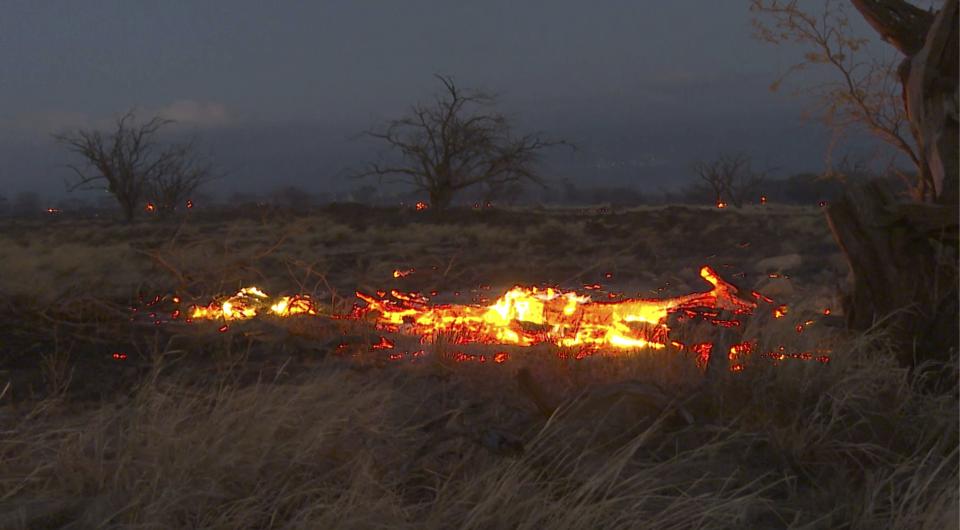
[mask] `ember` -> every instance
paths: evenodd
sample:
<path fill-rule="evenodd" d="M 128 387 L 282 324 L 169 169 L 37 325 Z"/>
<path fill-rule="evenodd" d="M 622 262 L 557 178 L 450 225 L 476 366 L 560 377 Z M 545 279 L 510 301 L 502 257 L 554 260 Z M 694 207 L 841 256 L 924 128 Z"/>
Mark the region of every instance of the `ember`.
<path fill-rule="evenodd" d="M 621 293 L 609 293 L 599 302 L 587 295 L 552 287 L 514 287 L 492 303 L 467 304 L 435 303 L 419 292 L 377 291 L 372 296 L 358 291 L 355 296 L 366 304 L 356 304 L 347 315 L 328 315 L 338 319 L 369 320 L 381 333 L 399 333 L 420 338 L 420 344 L 432 343 L 443 335 L 456 345 L 479 344 L 527 347 L 543 343 L 576 350 L 574 358 L 581 359 L 602 351 L 624 351 L 644 348 L 662 349 L 668 346 L 694 353 L 701 368 L 710 357 L 713 344 L 709 342 L 685 344 L 670 337 L 672 323 L 700 319 L 715 326 L 734 329 L 743 327 L 742 317 L 753 313 L 759 302 L 773 303 L 772 299 L 752 291 L 749 298 L 741 296 L 737 287 L 725 281 L 710 267 L 702 267 L 700 276 L 713 287 L 709 290 L 663 299 L 621 298 Z M 190 323 L 193 319 L 221 321 L 220 332 L 229 330 L 227 322 L 246 320 L 261 316 L 286 317 L 297 315 L 316 316 L 321 313 L 309 296 L 300 295 L 272 298 L 256 287 L 245 287 L 232 296 L 218 298 L 206 305 L 191 305 L 183 322 Z M 741 371 L 745 357 L 754 352 L 756 342 L 739 342 L 729 347 L 730 370 Z M 409 354 L 395 350 L 395 342 L 381 335 L 370 351 L 384 351 L 391 361 L 404 359 Z M 459 351 L 451 357 L 455 361 L 487 362 L 487 357 Z M 775 360 L 809 357 L 773 352 L 763 355 Z M 499 365 L 509 359 L 508 352 L 500 351 L 488 359 Z M 784 318 L 788 312 L 787 306 L 779 305 L 772 310 L 774 318 Z M 397 269 L 392 276 L 399 278 L 414 271 Z M 797 324 L 796 331 L 801 332 L 814 321 Z M 585 290 L 600 290 L 600 284 L 584 285 Z M 177 308 L 171 315 L 174 320 L 181 316 Z M 414 358 L 424 354 L 421 350 L 410 355 Z M 668 323 L 668 317 L 678 315 Z"/>
<path fill-rule="evenodd" d="M 439 334 L 451 334 L 459 344 L 476 343 L 527 346 L 543 343 L 594 350 L 604 347 L 623 349 L 662 348 L 667 344 L 668 327 L 666 321 L 669 313 L 685 310 L 701 309 L 722 310 L 737 314 L 748 314 L 756 307 L 756 303 L 739 297 L 737 288 L 724 281 L 709 267 L 703 267 L 700 275 L 714 287 L 711 291 L 666 299 L 627 299 L 615 302 L 594 302 L 587 296 L 554 288 L 514 287 L 491 305 L 433 304 L 416 293 L 391 292 L 389 296 L 372 296 L 358 292 L 357 297 L 366 302 L 368 306 L 358 309 L 358 316 L 372 314 L 381 329 L 419 336 L 428 339 Z M 588 285 L 587 289 L 598 289 L 599 285 Z"/>

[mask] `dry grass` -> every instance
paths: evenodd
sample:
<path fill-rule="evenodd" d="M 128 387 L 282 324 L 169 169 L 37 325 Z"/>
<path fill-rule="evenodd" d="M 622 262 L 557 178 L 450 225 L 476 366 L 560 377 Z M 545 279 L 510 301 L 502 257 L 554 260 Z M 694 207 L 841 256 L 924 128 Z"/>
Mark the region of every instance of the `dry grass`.
<path fill-rule="evenodd" d="M 117 319 L 65 315 L 52 309 L 69 301 L 55 282 L 47 299 L 20 292 L 47 320 L 30 321 L 22 308 L 6 342 L 29 350 L 30 341 L 20 336 L 58 319 L 56 341 L 38 339 L 38 387 L 50 387 L 30 395 L 19 381 L 0 392 L 0 528 L 192 527 L 215 528 L 956 528 L 958 517 L 958 359 L 937 368 L 949 375 L 935 385 L 899 368 L 881 333 L 844 338 L 816 326 L 798 336 L 789 321 L 755 322 L 747 332 L 761 341 L 806 348 L 829 340 L 833 352 L 831 364 L 751 362 L 744 371 L 707 384 L 690 358 L 676 352 L 640 352 L 629 356 L 561 359 L 550 349 L 514 350 L 505 365 L 444 362 L 442 340 L 421 363 L 382 363 L 371 356 L 339 358 L 317 348 L 337 333 L 363 334 L 362 323 L 345 324 L 350 329 L 297 330 L 285 339 L 245 338 L 242 328 L 231 334 L 170 337 L 167 331 L 133 328 Z M 787 242 L 819 264 L 811 249 L 821 235 L 809 211 L 783 213 L 783 224 L 806 231 L 799 241 L 780 242 L 767 214 L 754 212 L 687 227 L 698 215 L 644 209 L 618 218 L 579 218 L 567 225 L 555 211 L 531 220 L 483 219 L 464 228 L 447 223 L 369 221 L 363 229 L 331 217 L 186 225 L 177 231 L 155 227 L 113 227 L 79 236 L 44 227 L 8 270 L 27 270 L 37 257 L 24 251 L 68 241 L 80 246 L 112 230 L 113 245 L 144 251 L 121 266 L 144 276 L 75 276 L 80 289 L 105 281 L 110 289 L 176 288 L 208 293 L 262 276 L 276 291 L 302 289 L 342 306 L 355 285 L 383 286 L 392 268 L 412 266 L 419 270 L 402 286 L 470 289 L 482 282 L 509 281 L 508 272 L 589 280 L 611 269 L 626 289 L 685 289 L 665 277 L 696 284 L 682 270 L 700 265 L 709 253 L 743 271 L 757 258 L 782 254 Z M 115 389 L 94 399 L 70 392 L 91 377 L 116 378 L 116 363 L 88 367 L 85 359 L 112 342 L 134 348 Z M 817 311 L 830 283 L 802 270 L 793 275 L 796 319 Z M 699 237 L 696 230 L 730 232 L 725 244 L 674 250 L 656 227 L 656 216 L 670 215 L 681 242 Z M 516 381 L 523 367 L 557 410 L 545 418 Z M 734 250 L 745 232 L 754 241 L 750 253 Z M 0 371 L 12 381 L 24 360 Z"/>

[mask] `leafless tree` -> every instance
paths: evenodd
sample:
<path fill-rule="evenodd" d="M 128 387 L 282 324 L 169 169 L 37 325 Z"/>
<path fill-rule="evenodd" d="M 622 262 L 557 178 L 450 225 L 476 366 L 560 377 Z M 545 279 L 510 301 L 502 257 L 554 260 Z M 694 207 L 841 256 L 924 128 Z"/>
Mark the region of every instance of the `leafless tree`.
<path fill-rule="evenodd" d="M 481 183 L 492 189 L 505 189 L 509 184 L 525 182 L 544 183 L 534 169 L 541 150 L 564 142 L 546 140 L 535 134 L 515 136 L 507 118 L 490 108 L 495 104 L 494 96 L 473 90 L 460 90 L 450 77 L 436 75 L 445 89 L 431 104 L 418 104 L 413 106 L 407 116 L 388 122 L 383 129 L 367 131 L 365 135 L 385 142 L 400 155 L 396 163 L 374 163 L 361 176 L 375 176 L 394 179 L 428 195 L 431 207 L 438 210 L 448 207 L 456 193 Z"/>
<path fill-rule="evenodd" d="M 114 131 L 106 135 L 100 131 L 83 129 L 70 133 L 55 135 L 55 139 L 83 159 L 83 166 L 70 165 L 77 178 L 67 186 L 70 191 L 81 189 L 100 189 L 108 191 L 119 203 L 126 221 L 131 221 L 140 209 L 155 200 L 154 208 L 168 213 L 191 192 L 210 177 L 210 169 L 195 162 L 190 145 L 173 145 L 165 147 L 158 145 L 156 138 L 160 129 L 173 122 L 158 116 L 138 125 L 132 110 L 117 120 Z"/>
<path fill-rule="evenodd" d="M 818 13 L 807 11 L 809 3 L 801 8 L 799 0 L 751 0 L 750 10 L 757 15 L 753 21 L 757 37 L 774 45 L 791 42 L 808 48 L 802 60 L 788 68 L 770 87 L 775 90 L 790 76 L 818 66 L 827 66 L 836 72 L 837 80 L 803 87 L 802 91 L 813 95 L 817 102 L 820 120 L 833 130 L 835 141 L 853 128 L 862 128 L 893 147 L 912 162 L 916 169 L 912 174 L 921 176 L 911 186 L 918 198 L 928 196 L 932 192 L 930 173 L 913 137 L 903 104 L 896 60 L 881 60 L 864 58 L 864 51 L 870 40 L 853 34 L 844 1 L 826 0 L 822 2 L 823 10 Z"/>
<path fill-rule="evenodd" d="M 153 177 L 149 183 L 149 197 L 161 217 L 167 217 L 173 214 L 178 207 L 192 204 L 191 198 L 197 189 L 214 177 L 212 169 L 209 163 L 200 161 L 195 155 L 195 151 L 192 144 L 170 146 L 166 152 L 167 165 Z"/>
<path fill-rule="evenodd" d="M 715 199 L 717 205 L 724 205 L 729 203 L 739 208 L 755 194 L 759 199 L 761 185 L 765 181 L 766 172 L 757 172 L 753 170 L 750 158 L 743 153 L 736 154 L 723 154 L 713 161 L 707 162 L 699 161 L 694 164 L 694 170 L 702 181 L 701 185 L 706 187 Z"/>

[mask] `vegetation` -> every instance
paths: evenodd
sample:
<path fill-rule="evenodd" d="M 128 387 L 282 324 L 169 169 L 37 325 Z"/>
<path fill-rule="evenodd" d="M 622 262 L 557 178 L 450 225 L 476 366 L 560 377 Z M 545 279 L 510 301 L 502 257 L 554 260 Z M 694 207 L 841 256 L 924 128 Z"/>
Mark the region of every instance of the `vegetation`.
<path fill-rule="evenodd" d="M 823 307 L 839 312 L 832 286 L 846 269 L 817 207 L 647 207 L 614 212 L 580 209 L 454 211 L 446 221 L 405 209 L 353 205 L 326 207 L 307 217 L 274 208 L 194 215 L 176 227 L 148 222 L 119 226 L 96 221 L 17 221 L 18 230 L 1 230 L 0 293 L 5 331 L 0 347 L 0 428 L 5 433 L 0 466 L 0 528 L 120 526 L 266 528 L 366 527 L 563 528 L 952 528 L 958 519 L 958 404 L 956 355 L 935 367 L 948 375 L 945 387 L 899 366 L 892 343 L 878 330 L 853 334 L 828 326 Z M 743 287 L 756 288 L 791 307 L 786 318 L 751 320 L 745 332 L 765 344 L 784 344 L 791 351 L 829 347 L 831 363 L 755 359 L 745 370 L 706 384 L 691 355 L 671 349 L 573 360 L 558 349 L 512 349 L 506 364 L 455 363 L 452 339 L 429 345 L 422 362 L 394 361 L 369 348 L 378 334 L 362 322 L 315 318 L 233 324 L 222 334 L 217 323 L 155 326 L 147 314 L 130 321 L 130 304 L 143 315 L 155 294 L 199 300 L 255 282 L 270 293 L 308 292 L 328 310 L 348 311 L 354 290 L 397 289 L 489 296 L 516 283 L 554 282 L 570 287 L 601 282 L 607 292 L 664 297 L 703 288 L 695 270 L 706 262 Z M 557 410 L 546 418 L 516 376 L 523 367 Z M 408 277 L 393 278 L 392 269 L 415 269 Z M 817 321 L 800 334 L 794 328 L 809 318 Z M 708 330 L 689 329 L 686 338 Z"/>
<path fill-rule="evenodd" d="M 116 199 L 127 222 L 131 222 L 140 210 L 156 211 L 162 217 L 169 216 L 179 205 L 184 205 L 194 191 L 212 177 L 211 168 L 196 159 L 191 144 L 173 145 L 162 148 L 157 145 L 157 136 L 161 128 L 173 122 L 157 116 L 137 126 L 134 111 L 129 111 L 117 120 L 114 132 L 106 136 L 100 131 L 82 129 L 72 133 L 60 134 L 54 137 L 82 159 L 83 166 L 71 165 L 76 177 L 69 190 L 90 189 L 107 191 Z"/>
<path fill-rule="evenodd" d="M 938 200 L 946 204 L 955 203 L 956 149 L 932 156 L 940 147 L 940 136 L 946 136 L 948 144 L 956 144 L 957 125 L 939 124 L 939 130 L 921 122 L 942 121 L 946 112 L 956 124 L 956 113 L 934 101 L 942 97 L 956 98 L 956 56 L 919 56 L 930 31 L 944 31 L 947 49 L 955 48 L 948 25 L 956 26 L 956 2 L 950 2 L 940 10 L 946 18 L 943 30 L 934 29 L 935 12 L 923 9 L 903 0 L 854 0 L 852 4 L 886 41 L 902 52 L 906 58 L 883 61 L 865 59 L 865 52 L 871 39 L 853 34 L 844 1 L 826 0 L 820 12 L 806 10 L 795 0 L 751 0 L 751 11 L 757 15 L 754 22 L 759 38 L 774 44 L 793 42 L 809 48 L 802 60 L 790 68 L 771 86 L 775 89 L 789 76 L 811 67 L 825 66 L 837 73 L 837 80 L 819 85 L 808 85 L 803 89 L 817 98 L 821 118 L 840 138 L 851 128 L 862 128 L 893 147 L 898 155 L 911 162 L 913 171 L 902 171 L 895 166 L 896 156 L 890 159 L 889 167 L 910 183 L 914 200 Z M 911 88 L 910 75 L 927 77 Z M 909 110 L 912 98 L 915 109 L 912 124 Z M 919 73 L 930 57 L 929 69 Z M 928 118 L 924 115 L 931 111 L 938 116 Z M 932 110 L 920 109 L 920 105 L 929 106 Z M 927 87 L 933 81 L 937 87 Z"/>
<path fill-rule="evenodd" d="M 399 160 L 394 163 L 373 163 L 363 176 L 390 177 L 428 195 L 430 206 L 438 210 L 446 209 L 458 192 L 479 185 L 486 186 L 491 197 L 502 194 L 521 182 L 544 183 L 534 168 L 541 150 L 564 143 L 544 139 L 535 134 L 515 135 L 506 116 L 489 108 L 496 102 L 494 97 L 479 91 L 458 89 L 452 78 L 437 75 L 445 90 L 432 104 L 416 104 L 406 117 L 390 121 L 383 130 L 367 131 L 367 136 L 384 142 L 398 153 Z"/>
<path fill-rule="evenodd" d="M 698 162 L 694 164 L 694 170 L 700 180 L 700 185 L 705 187 L 715 200 L 714 204 L 725 206 L 728 202 L 740 209 L 747 202 L 759 202 L 762 191 L 762 187 L 766 179 L 765 174 L 754 171 L 751 167 L 751 162 L 748 155 L 742 154 L 726 154 L 722 155 L 712 162 Z"/>

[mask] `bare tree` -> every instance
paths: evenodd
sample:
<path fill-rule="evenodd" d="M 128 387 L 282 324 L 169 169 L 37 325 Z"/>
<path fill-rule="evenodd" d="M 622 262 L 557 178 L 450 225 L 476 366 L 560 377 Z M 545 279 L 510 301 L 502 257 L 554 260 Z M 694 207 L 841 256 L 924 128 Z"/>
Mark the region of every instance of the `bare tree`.
<path fill-rule="evenodd" d="M 514 136 L 507 118 L 489 108 L 496 102 L 494 97 L 479 91 L 458 89 L 452 78 L 437 75 L 445 90 L 430 104 L 415 104 L 406 117 L 390 121 L 382 130 L 367 131 L 366 135 L 383 141 L 400 154 L 398 163 L 374 163 L 361 176 L 389 177 L 410 185 L 416 190 L 427 193 L 432 207 L 438 210 L 447 208 L 457 192 L 482 183 L 492 189 L 503 189 L 509 184 L 527 181 L 542 184 L 542 178 L 533 170 L 541 149 L 565 143 L 545 140 L 535 134 Z"/>
<path fill-rule="evenodd" d="M 869 41 L 865 38 L 853 35 L 844 2 L 837 0 L 823 0 L 823 11 L 818 14 L 801 9 L 799 0 L 751 0 L 750 10 L 758 15 L 753 21 L 759 38 L 775 44 L 792 42 L 808 48 L 801 61 L 788 68 L 770 87 L 775 90 L 789 77 L 811 67 L 826 66 L 837 72 L 837 80 L 804 87 L 802 90 L 815 96 L 819 109 L 819 118 L 834 131 L 834 139 L 840 138 L 852 128 L 863 128 L 893 147 L 912 162 L 916 170 L 908 174 L 900 171 L 901 179 L 916 178 L 911 186 L 917 198 L 930 198 L 933 189 L 929 168 L 912 134 L 903 103 L 896 60 L 883 61 L 865 58 L 863 53 Z M 765 24 L 763 17 L 772 21 L 772 25 Z"/>
<path fill-rule="evenodd" d="M 837 1 L 825 1 L 826 10 L 820 17 L 798 10 L 798 0 L 752 0 L 753 10 L 773 17 L 777 24 L 760 35 L 774 42 L 794 41 L 815 45 L 800 67 L 811 64 L 830 64 L 842 75 L 834 91 L 828 90 L 828 113 L 839 109 L 907 154 L 917 166 L 916 198 L 934 204 L 901 203 L 882 180 L 847 186 L 843 195 L 824 210 L 832 232 L 850 266 L 852 283 L 842 300 L 847 327 L 861 330 L 883 325 L 896 344 L 902 365 L 920 368 L 930 359 L 945 360 L 960 347 L 958 343 L 957 247 L 958 203 L 960 199 L 960 104 L 960 48 L 956 45 L 960 22 L 960 1 L 944 0 L 939 10 L 926 10 L 904 0 L 849 0 L 859 13 L 882 38 L 902 54 L 901 62 L 885 64 L 880 77 L 870 75 L 874 70 L 853 58 L 867 40 L 851 38 L 847 19 Z M 902 90 L 894 88 L 898 80 Z"/>
<path fill-rule="evenodd" d="M 753 194 L 759 196 L 760 188 L 765 179 L 766 172 L 760 173 L 753 170 L 750 158 L 744 154 L 724 154 L 710 162 L 699 161 L 694 164 L 694 170 L 715 200 L 717 205 L 722 207 L 729 202 L 739 209 Z"/>
<path fill-rule="evenodd" d="M 154 208 L 168 212 L 210 176 L 209 168 L 196 163 L 189 145 L 174 145 L 163 148 L 157 144 L 156 137 L 160 129 L 173 122 L 158 116 L 137 126 L 133 111 L 129 111 L 116 121 L 115 131 L 107 135 L 95 130 L 81 130 L 71 133 L 55 135 L 55 139 L 84 160 L 84 166 L 70 165 L 77 178 L 68 185 L 68 190 L 87 189 L 101 189 L 110 192 L 120 205 L 125 221 L 131 221 L 139 210 L 155 200 Z"/>
<path fill-rule="evenodd" d="M 191 198 L 196 190 L 214 177 L 211 167 L 208 162 L 202 162 L 195 156 L 192 144 L 170 146 L 166 152 L 167 165 L 162 170 L 157 172 L 150 182 L 149 197 L 153 202 L 158 213 L 162 218 L 172 215 L 179 206 L 191 207 L 192 203 Z"/>

